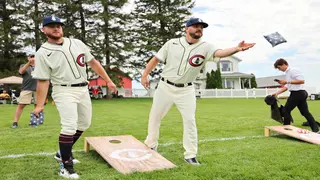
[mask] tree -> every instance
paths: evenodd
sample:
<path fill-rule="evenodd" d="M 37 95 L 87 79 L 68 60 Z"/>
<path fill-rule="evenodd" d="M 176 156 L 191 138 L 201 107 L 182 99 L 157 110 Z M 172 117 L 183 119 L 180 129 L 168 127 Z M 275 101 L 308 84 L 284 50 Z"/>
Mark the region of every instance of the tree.
<path fill-rule="evenodd" d="M 222 80 L 220 68 L 218 67 L 215 73 L 215 82 L 216 88 L 221 89 L 223 88 L 222 84 Z"/>
<path fill-rule="evenodd" d="M 207 76 L 206 81 L 206 89 L 214 89 L 216 88 L 215 75 L 215 71 L 211 70 L 210 74 L 208 71 L 206 74 L 206 78 Z"/>
<path fill-rule="evenodd" d="M 251 87 L 253 88 L 257 88 L 257 84 L 256 79 L 254 74 L 252 74 L 254 73 L 250 74 L 254 76 L 250 79 L 251 83 Z"/>
<path fill-rule="evenodd" d="M 179 37 L 183 34 L 184 30 L 184 26 L 186 18 L 191 14 L 191 10 L 194 4 L 191 0 L 135 0 L 135 7 L 132 13 L 134 21 L 134 27 L 131 28 L 132 33 L 132 42 L 134 45 L 134 51 L 137 58 L 131 60 L 131 65 L 138 71 L 145 66 L 146 62 L 148 62 L 161 47 L 164 43 L 170 39 Z M 152 74 L 159 74 L 162 69 L 160 64 Z M 141 73 L 136 73 L 137 77 L 134 77 L 136 80 L 140 78 L 139 75 Z"/>
<path fill-rule="evenodd" d="M 6 1 L 8 0 L 1 0 L 0 3 L 0 66 L 2 71 L 11 71 L 16 70 L 16 65 L 15 60 L 16 56 L 22 56 L 16 50 L 20 49 L 22 46 L 18 39 L 17 38 L 21 33 L 22 31 L 20 27 L 16 17 L 14 19 L 14 15 L 17 13 L 16 6 L 17 1 L 16 3 L 14 0 Z"/>

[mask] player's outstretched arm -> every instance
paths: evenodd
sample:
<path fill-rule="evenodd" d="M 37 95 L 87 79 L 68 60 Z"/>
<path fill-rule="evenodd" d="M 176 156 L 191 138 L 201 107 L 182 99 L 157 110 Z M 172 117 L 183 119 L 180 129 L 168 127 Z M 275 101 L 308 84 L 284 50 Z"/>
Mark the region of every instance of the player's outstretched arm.
<path fill-rule="evenodd" d="M 116 93 L 118 91 L 115 84 L 113 82 L 108 75 L 102 66 L 96 59 L 92 59 L 92 60 L 88 62 L 88 63 L 94 71 L 104 79 L 107 83 L 107 85 L 109 89 L 112 93 Z"/>
<path fill-rule="evenodd" d="M 148 77 L 149 73 L 153 70 L 160 61 L 161 60 L 159 60 L 155 57 L 153 57 L 148 63 L 146 66 L 146 67 L 142 75 L 141 79 L 141 83 L 145 88 L 149 88 L 149 82 Z"/>
<path fill-rule="evenodd" d="M 46 97 L 48 92 L 49 84 L 50 84 L 49 80 L 37 80 L 37 87 L 36 92 L 37 96 L 36 101 L 36 106 L 33 112 L 34 112 L 35 116 L 39 117 L 38 116 L 38 114 L 44 110 L 44 106 Z"/>
<path fill-rule="evenodd" d="M 224 49 L 220 49 L 216 51 L 215 50 L 214 56 L 217 57 L 225 57 L 230 56 L 240 51 L 244 51 L 250 49 L 248 48 L 252 48 L 255 44 L 256 43 L 245 43 L 245 41 L 241 41 L 238 45 L 238 46 L 231 48 Z"/>

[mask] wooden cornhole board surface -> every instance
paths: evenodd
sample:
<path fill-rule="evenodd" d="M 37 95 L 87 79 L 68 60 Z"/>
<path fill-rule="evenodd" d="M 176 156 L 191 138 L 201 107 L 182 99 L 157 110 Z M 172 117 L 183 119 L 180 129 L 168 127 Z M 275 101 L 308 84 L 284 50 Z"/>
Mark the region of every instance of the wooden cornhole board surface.
<path fill-rule="evenodd" d="M 264 135 L 266 136 L 270 136 L 270 130 L 275 131 L 279 133 L 287 135 L 301 140 L 315 144 L 320 144 L 320 134 L 315 133 L 310 131 L 310 132 L 306 134 L 297 132 L 297 129 L 302 129 L 291 125 L 284 125 L 282 126 L 265 126 Z"/>
<path fill-rule="evenodd" d="M 113 136 L 91 137 L 85 137 L 85 152 L 88 152 L 90 150 L 90 146 L 94 149 L 113 167 L 121 173 L 126 174 L 138 171 L 141 172 L 150 171 L 169 168 L 175 167 L 175 165 L 163 157 L 158 153 L 152 150 L 134 137 L 130 135 L 124 135 L 122 136 Z"/>

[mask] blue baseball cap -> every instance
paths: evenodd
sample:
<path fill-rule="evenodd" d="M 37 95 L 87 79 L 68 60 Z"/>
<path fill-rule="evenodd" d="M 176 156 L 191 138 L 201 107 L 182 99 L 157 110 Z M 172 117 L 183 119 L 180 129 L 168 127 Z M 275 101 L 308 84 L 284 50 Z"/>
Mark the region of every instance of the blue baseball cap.
<path fill-rule="evenodd" d="M 42 24 L 43 27 L 49 24 L 57 23 L 58 24 L 64 25 L 64 24 L 61 20 L 60 18 L 53 16 L 46 16 L 43 21 Z"/>
<path fill-rule="evenodd" d="M 198 24 L 202 24 L 204 28 L 208 27 L 208 24 L 204 22 L 199 18 L 191 18 L 187 21 L 186 26 L 186 27 L 193 26 L 191 25 Z"/>

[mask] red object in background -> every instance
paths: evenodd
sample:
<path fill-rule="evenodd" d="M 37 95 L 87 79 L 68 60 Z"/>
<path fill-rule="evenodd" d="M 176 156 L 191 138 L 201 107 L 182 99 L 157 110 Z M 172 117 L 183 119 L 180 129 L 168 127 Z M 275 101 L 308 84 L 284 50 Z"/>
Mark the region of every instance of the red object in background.
<path fill-rule="evenodd" d="M 97 88 L 96 88 L 92 90 L 92 94 L 97 95 L 99 93 L 99 89 Z"/>
<path fill-rule="evenodd" d="M 106 82 L 100 77 L 96 79 L 93 79 L 89 80 L 89 87 L 96 86 L 106 86 Z M 128 77 L 123 77 L 119 76 L 120 79 L 121 77 L 123 84 L 123 88 L 127 89 L 131 89 L 132 87 L 132 79 Z"/>

